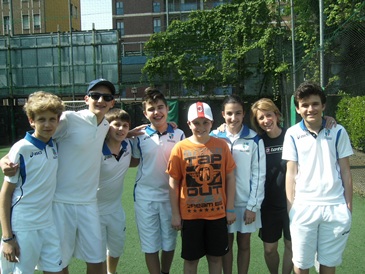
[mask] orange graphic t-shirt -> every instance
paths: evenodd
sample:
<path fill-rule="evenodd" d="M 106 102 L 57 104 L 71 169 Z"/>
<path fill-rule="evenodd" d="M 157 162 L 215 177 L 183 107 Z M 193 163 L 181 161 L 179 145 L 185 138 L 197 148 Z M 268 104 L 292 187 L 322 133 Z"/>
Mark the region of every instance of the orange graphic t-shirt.
<path fill-rule="evenodd" d="M 180 187 L 180 210 L 181 218 L 186 220 L 199 219 L 215 220 L 226 216 L 226 174 L 232 172 L 236 166 L 233 158 L 225 141 L 211 136 L 209 140 L 206 144 L 197 144 L 193 143 L 188 139 L 181 141 L 175 145 L 171 153 L 168 165 L 167 172 L 171 177 L 181 182 Z"/>

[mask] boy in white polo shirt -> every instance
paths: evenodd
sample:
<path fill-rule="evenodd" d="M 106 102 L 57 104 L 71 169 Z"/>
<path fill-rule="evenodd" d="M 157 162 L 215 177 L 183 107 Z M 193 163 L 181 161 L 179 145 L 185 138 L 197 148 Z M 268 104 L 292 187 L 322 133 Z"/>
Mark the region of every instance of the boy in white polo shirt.
<path fill-rule="evenodd" d="M 104 143 L 101 164 L 100 180 L 97 195 L 103 241 L 103 250 L 107 251 L 106 265 L 108 274 L 115 274 L 119 259 L 123 252 L 125 243 L 126 218 L 124 210 L 121 203 L 125 176 L 130 164 L 132 152 L 132 144 L 131 139 L 126 138 L 130 127 L 130 116 L 126 111 L 119 109 L 112 109 L 104 116 L 110 124 L 109 130 Z"/>
<path fill-rule="evenodd" d="M 290 229 L 292 240 L 294 273 L 308 273 L 314 262 L 315 255 L 317 251 L 320 265 L 320 273 L 335 273 L 335 268 L 342 262 L 342 255 L 350 232 L 353 188 L 349 162 L 349 156 L 353 154 L 348 134 L 342 126 L 338 125 L 334 128 L 328 129 L 324 127 L 325 121 L 322 117 L 326 101 L 326 97 L 321 87 L 315 83 L 305 82 L 299 86 L 294 95 L 294 101 L 297 113 L 304 119 L 287 130 L 284 141 L 282 159 L 287 160 L 286 191 L 290 223 Z"/>
<path fill-rule="evenodd" d="M 144 134 L 134 137 L 132 162 L 139 163 L 134 192 L 135 208 L 136 219 L 142 250 L 145 254 L 146 264 L 150 273 L 168 273 L 173 259 L 177 233 L 171 226 L 171 209 L 169 197 L 169 191 L 168 176 L 165 172 L 171 151 L 175 144 L 184 138 L 184 134 L 182 130 L 178 129 L 173 129 L 171 125 L 167 123 L 168 109 L 167 103 L 163 94 L 158 90 L 154 88 L 147 88 L 145 92 L 145 96 L 142 103 L 144 116 L 152 123 L 145 128 Z M 160 265 L 159 251 L 162 250 Z"/>
<path fill-rule="evenodd" d="M 5 176 L 0 195 L 0 218 L 2 229 L 1 255 L 2 259 L 1 273 L 33 273 L 36 266 L 41 270 L 48 273 L 62 273 L 62 257 L 60 243 L 52 213 L 52 203 L 56 185 L 56 179 L 58 164 L 58 152 L 52 137 L 59 123 L 60 116 L 65 108 L 60 98 L 52 94 L 40 91 L 31 94 L 24 108 L 30 124 L 34 128 L 34 132 L 27 132 L 24 138 L 13 145 L 8 155 L 10 161 L 20 166 L 13 177 Z M 12 269 L 5 269 L 8 264 L 5 260 L 15 263 L 10 265 Z"/>

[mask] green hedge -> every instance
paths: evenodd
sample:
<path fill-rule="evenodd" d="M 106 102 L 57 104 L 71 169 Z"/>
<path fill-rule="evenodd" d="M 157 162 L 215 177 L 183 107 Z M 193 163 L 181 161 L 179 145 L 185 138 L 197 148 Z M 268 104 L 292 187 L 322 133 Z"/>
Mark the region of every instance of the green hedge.
<path fill-rule="evenodd" d="M 336 114 L 336 118 L 339 123 L 345 127 L 349 135 L 352 144 L 355 149 L 364 151 L 365 149 L 365 96 L 350 97 L 346 96 L 339 102 L 338 107 Z"/>

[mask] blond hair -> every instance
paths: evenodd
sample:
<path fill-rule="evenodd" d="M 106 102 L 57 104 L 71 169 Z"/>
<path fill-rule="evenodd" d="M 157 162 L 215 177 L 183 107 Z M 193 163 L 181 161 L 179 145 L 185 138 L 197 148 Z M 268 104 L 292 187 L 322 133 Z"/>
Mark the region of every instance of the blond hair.
<path fill-rule="evenodd" d="M 28 118 L 33 119 L 35 118 L 35 115 L 42 113 L 46 111 L 50 111 L 56 114 L 60 117 L 65 108 L 64 104 L 60 98 L 56 95 L 48 92 L 41 91 L 37 91 L 29 95 L 27 103 L 25 104 L 23 108 Z"/>
<path fill-rule="evenodd" d="M 278 119 L 277 120 L 277 124 L 280 128 L 280 126 L 282 115 L 278 108 L 272 100 L 267 98 L 262 98 L 254 103 L 251 108 L 251 113 L 250 117 L 251 125 L 254 129 L 255 131 L 261 135 L 264 133 L 257 120 L 257 113 L 259 110 L 262 111 L 270 111 L 274 112 Z"/>

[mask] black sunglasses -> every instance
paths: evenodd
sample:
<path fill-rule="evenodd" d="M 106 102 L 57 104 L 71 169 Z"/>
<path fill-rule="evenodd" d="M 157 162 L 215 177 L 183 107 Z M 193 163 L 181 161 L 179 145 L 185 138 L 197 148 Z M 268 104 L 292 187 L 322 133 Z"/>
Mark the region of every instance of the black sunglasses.
<path fill-rule="evenodd" d="M 97 101 L 98 99 L 99 101 L 100 97 L 103 97 L 103 100 L 107 102 L 109 102 L 113 100 L 114 99 L 113 95 L 109 94 L 93 93 L 89 93 L 88 96 L 92 98 L 92 99 Z"/>

